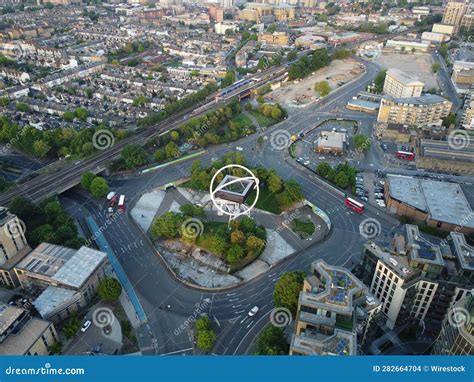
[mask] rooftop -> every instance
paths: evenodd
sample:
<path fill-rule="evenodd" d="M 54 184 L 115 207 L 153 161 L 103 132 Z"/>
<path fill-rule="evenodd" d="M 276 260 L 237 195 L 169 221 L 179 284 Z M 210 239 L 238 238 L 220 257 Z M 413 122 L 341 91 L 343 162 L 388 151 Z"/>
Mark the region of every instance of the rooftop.
<path fill-rule="evenodd" d="M 474 247 L 467 244 L 464 234 L 455 232 L 451 232 L 450 236 L 452 240 L 455 254 L 458 260 L 461 267 L 466 270 L 474 271 Z"/>
<path fill-rule="evenodd" d="M 355 355 L 357 352 L 357 346 L 356 333 L 343 331 L 336 329 L 333 335 L 327 336 L 320 335 L 307 330 L 307 331 L 299 336 L 293 335 L 291 341 L 291 349 L 300 353 L 310 355 Z"/>
<path fill-rule="evenodd" d="M 46 318 L 50 316 L 56 309 L 61 307 L 65 304 L 70 305 L 69 301 L 70 302 L 73 298 L 76 293 L 74 290 L 66 289 L 53 286 L 50 286 L 45 289 L 33 303 L 38 312 L 41 316 Z"/>
<path fill-rule="evenodd" d="M 456 183 L 435 181 L 426 179 L 418 179 L 411 177 L 396 175 L 387 175 L 387 179 L 389 187 L 390 195 L 394 199 L 428 213 L 432 219 L 453 224 L 459 224 L 461 221 L 466 220 L 464 226 L 474 229 L 474 221 L 467 219 L 473 212 L 469 203 L 460 185 Z"/>
<path fill-rule="evenodd" d="M 412 76 L 400 70 L 395 68 L 390 68 L 392 69 L 388 69 L 386 74 L 390 77 L 401 83 L 406 86 L 424 86 L 423 82 L 419 81 L 418 77 Z"/>
<path fill-rule="evenodd" d="M 378 245 L 372 242 L 369 242 L 364 245 L 372 253 L 387 267 L 397 274 L 400 278 L 405 279 L 411 277 L 415 273 L 410 267 L 408 263 L 408 258 L 405 256 L 394 256 L 390 253 Z"/>
<path fill-rule="evenodd" d="M 418 226 L 414 225 L 406 224 L 407 244 L 409 248 L 409 252 L 410 260 L 420 263 L 435 265 L 444 266 L 444 262 L 441 251 L 439 246 L 434 244 L 423 238 L 420 234 Z"/>
<path fill-rule="evenodd" d="M 448 100 L 442 97 L 435 94 L 424 94 L 417 97 L 401 98 L 397 98 L 389 96 L 384 96 L 383 99 L 394 102 L 398 104 L 404 104 L 408 105 L 421 106 L 432 105 L 449 102 Z"/>

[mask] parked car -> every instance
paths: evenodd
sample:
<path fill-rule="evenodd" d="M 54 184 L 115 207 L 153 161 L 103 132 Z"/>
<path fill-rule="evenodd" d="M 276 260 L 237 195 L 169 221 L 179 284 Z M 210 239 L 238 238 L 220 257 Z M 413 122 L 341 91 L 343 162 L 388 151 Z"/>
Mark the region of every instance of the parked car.
<path fill-rule="evenodd" d="M 81 332 L 83 332 L 83 333 L 87 331 L 87 329 L 91 326 L 92 322 L 90 320 L 86 320 L 88 321 L 85 321 L 81 327 Z"/>

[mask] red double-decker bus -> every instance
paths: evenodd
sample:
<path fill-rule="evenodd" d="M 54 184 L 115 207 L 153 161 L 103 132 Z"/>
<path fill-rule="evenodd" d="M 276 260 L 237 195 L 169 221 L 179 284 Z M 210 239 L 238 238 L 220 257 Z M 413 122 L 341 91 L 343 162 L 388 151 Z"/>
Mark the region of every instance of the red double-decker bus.
<path fill-rule="evenodd" d="M 396 156 L 398 159 L 409 160 L 407 161 L 412 161 L 415 159 L 415 155 L 413 152 L 397 151 Z"/>
<path fill-rule="evenodd" d="M 347 197 L 345 200 L 344 204 L 349 208 L 355 212 L 359 213 L 363 213 L 364 211 L 364 205 L 361 203 L 351 198 Z"/>

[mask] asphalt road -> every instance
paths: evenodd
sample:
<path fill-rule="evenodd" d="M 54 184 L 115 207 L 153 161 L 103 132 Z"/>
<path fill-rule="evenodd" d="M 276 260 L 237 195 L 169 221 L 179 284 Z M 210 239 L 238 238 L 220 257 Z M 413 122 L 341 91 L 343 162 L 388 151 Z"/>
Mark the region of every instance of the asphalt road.
<path fill-rule="evenodd" d="M 246 354 L 259 330 L 269 323 L 269 316 L 273 306 L 273 293 L 274 285 L 282 273 L 292 270 L 308 271 L 311 263 L 317 259 L 325 259 L 329 264 L 349 266 L 358 259 L 363 244 L 366 240 L 359 234 L 359 226 L 362 220 L 369 217 L 377 218 L 382 224 L 381 240 L 387 239 L 388 235 L 399 223 L 382 211 L 368 207 L 363 215 L 356 214 L 344 207 L 343 198 L 321 183 L 308 171 L 286 156 L 287 150 L 277 150 L 271 146 L 271 139 L 267 139 L 262 147 L 257 146 L 256 134 L 231 144 L 210 147 L 206 153 L 199 158 L 204 166 L 209 164 L 212 159 L 241 146 L 245 155 L 250 163 L 276 169 L 279 175 L 286 179 L 292 178 L 299 182 L 307 199 L 326 211 L 332 222 L 332 231 L 325 240 L 299 252 L 266 273 L 243 285 L 227 291 L 211 293 L 189 288 L 174 278 L 168 271 L 149 241 L 127 214 L 123 215 L 107 228 L 104 233 L 134 287 L 148 317 L 148 323 L 137 330 L 140 346 L 144 354 L 193 354 L 192 325 L 185 325 L 186 320 L 205 310 L 219 330 L 214 354 Z M 297 133 L 324 119 L 334 116 L 335 110 L 339 109 L 341 115 L 355 117 L 370 130 L 370 116 L 360 113 L 346 113 L 343 108 L 347 100 L 370 83 L 379 69 L 373 64 L 368 63 L 366 75 L 329 95 L 324 101 L 301 109 L 284 121 L 262 133 L 270 137 L 278 128 Z M 141 194 L 151 189 L 189 175 L 192 159 L 175 165 L 171 165 L 150 173 L 113 179 L 110 188 L 129 197 L 128 206 L 132 205 Z M 106 206 L 100 206 L 73 190 L 63 195 L 66 206 L 78 218 L 91 215 L 98 221 L 99 225 L 104 224 Z M 255 317 L 248 317 L 248 311 L 255 305 L 261 309 Z M 157 346 L 152 346 L 155 338 Z"/>

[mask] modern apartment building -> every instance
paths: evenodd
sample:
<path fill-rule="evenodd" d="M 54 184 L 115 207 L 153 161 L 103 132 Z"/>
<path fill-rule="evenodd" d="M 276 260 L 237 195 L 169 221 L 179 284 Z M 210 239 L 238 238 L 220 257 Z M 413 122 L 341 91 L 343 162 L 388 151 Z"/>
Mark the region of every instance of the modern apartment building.
<path fill-rule="evenodd" d="M 470 3 L 469 0 L 459 0 L 455 1 L 451 0 L 446 4 L 445 9 L 443 15 L 442 24 L 454 25 L 455 31 L 458 32 L 461 25 L 462 20 L 465 14 L 468 12 Z"/>
<path fill-rule="evenodd" d="M 441 96 L 429 94 L 426 94 L 418 97 L 406 98 L 396 98 L 389 96 L 384 96 L 381 101 L 377 121 L 383 123 L 407 125 L 421 128 L 428 125 L 436 124 L 450 113 L 452 107 L 452 103 Z"/>
<path fill-rule="evenodd" d="M 455 61 L 453 65 L 453 69 L 451 77 L 452 81 L 456 87 L 458 92 L 467 94 L 470 90 L 474 83 L 474 62 L 464 61 Z"/>
<path fill-rule="evenodd" d="M 30 316 L 28 312 L 21 308 L 4 304 L 0 304 L 0 355 L 49 355 L 49 347 L 59 340 L 54 326 L 51 322 L 36 318 Z"/>
<path fill-rule="evenodd" d="M 437 355 L 474 355 L 474 289 L 464 298 L 459 301 L 453 306 L 451 311 L 447 315 L 443 323 L 439 336 L 433 346 L 432 354 Z"/>
<path fill-rule="evenodd" d="M 401 98 L 420 97 L 423 90 L 424 83 L 418 80 L 418 78 L 412 76 L 405 73 L 400 70 L 394 68 L 387 70 L 383 89 L 384 93 L 390 96 L 397 98 Z"/>
<path fill-rule="evenodd" d="M 28 245 L 25 236 L 25 224 L 19 220 L 16 215 L 10 213 L 6 207 L 0 207 L 0 285 L 4 285 L 10 287 L 17 287 L 19 283 L 15 273 L 14 268 L 18 262 L 22 260 L 28 253 L 31 249 Z"/>
<path fill-rule="evenodd" d="M 74 312 L 86 306 L 93 298 L 101 280 L 105 278 L 108 262 L 106 253 L 83 246 L 78 250 L 43 242 L 30 253 L 16 266 L 15 271 L 22 287 L 28 290 L 40 289 L 42 291 L 33 304 L 43 318 L 56 322 L 67 318 Z"/>
<path fill-rule="evenodd" d="M 321 259 L 311 264 L 311 274 L 305 279 L 303 289 L 299 297 L 295 326 L 295 331 L 291 338 L 290 349 L 290 355 L 352 355 L 358 353 L 358 341 L 363 342 L 370 334 L 370 328 L 380 309 L 379 303 L 367 290 L 366 286 L 348 270 L 342 267 L 330 266 Z"/>

